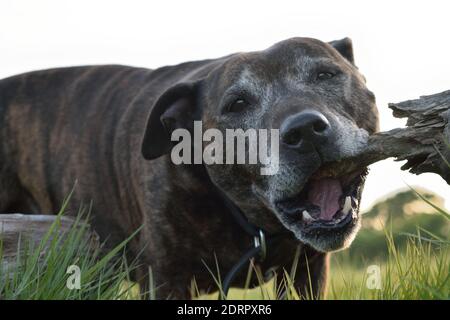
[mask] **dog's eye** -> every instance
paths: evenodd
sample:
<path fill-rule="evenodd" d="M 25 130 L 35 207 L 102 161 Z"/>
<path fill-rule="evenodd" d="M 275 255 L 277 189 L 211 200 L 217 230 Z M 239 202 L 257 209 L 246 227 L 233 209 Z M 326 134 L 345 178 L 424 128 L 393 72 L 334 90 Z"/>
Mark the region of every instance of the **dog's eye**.
<path fill-rule="evenodd" d="M 333 78 L 335 75 L 334 73 L 330 72 L 319 72 L 317 75 L 317 80 L 325 80 Z"/>
<path fill-rule="evenodd" d="M 247 106 L 250 104 L 245 100 L 240 98 L 235 100 L 228 105 L 227 110 L 229 112 L 240 112 L 247 108 Z"/>

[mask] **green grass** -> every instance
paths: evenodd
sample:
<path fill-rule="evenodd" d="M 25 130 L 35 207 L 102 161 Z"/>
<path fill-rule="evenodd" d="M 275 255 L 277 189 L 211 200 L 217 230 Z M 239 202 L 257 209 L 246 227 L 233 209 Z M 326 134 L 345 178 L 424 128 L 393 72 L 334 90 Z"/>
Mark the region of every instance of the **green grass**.
<path fill-rule="evenodd" d="M 36 246 L 23 242 L 15 264 L 20 268 L 0 268 L 0 299 L 142 299 L 136 286 L 130 280 L 130 273 L 136 265 L 127 265 L 123 255 L 128 239 L 106 254 L 87 237 L 88 227 L 81 219 L 87 215 L 82 213 L 67 234 L 62 236 L 58 231 L 64 206 L 60 214 L 42 241 Z M 386 231 L 384 237 L 386 252 L 385 257 L 376 257 L 364 258 L 360 255 L 352 255 L 350 250 L 333 254 L 327 299 L 450 299 L 450 241 L 420 228 L 419 225 L 414 233 L 402 234 L 404 241 L 398 244 L 394 239 L 400 235 L 392 233 L 392 228 Z M 291 270 L 286 270 L 284 275 L 265 284 L 260 280 L 261 286 L 257 288 L 231 289 L 228 299 L 276 299 L 285 288 L 289 289 L 285 298 L 290 300 L 300 298 L 292 284 Z M 77 265 L 81 272 L 80 289 L 69 290 L 66 283 L 70 275 L 66 272 L 70 265 Z M 367 283 L 374 276 L 367 273 L 369 265 L 379 267 L 381 288 L 377 289 L 368 288 Z M 262 279 L 256 268 L 249 268 L 249 275 Z M 203 295 L 197 298 L 206 299 L 217 298 L 217 294 Z M 0 244 L 0 266 L 4 264 L 2 250 Z M 220 286 L 220 277 L 215 273 L 216 281 Z M 446 213 L 441 215 L 447 219 L 444 223 L 449 223 Z M 194 285 L 193 293 L 197 292 Z"/>
<path fill-rule="evenodd" d="M 102 253 L 102 246 L 98 247 L 88 234 L 88 225 L 82 221 L 82 217 L 88 217 L 81 211 L 74 224 L 65 235 L 60 234 L 61 218 L 65 205 L 61 212 L 44 237 L 37 245 L 25 240 L 20 241 L 20 249 L 14 264 L 19 267 L 4 266 L 3 252 L 0 238 L 0 267 L 0 283 L 0 299 L 55 300 L 72 299 L 89 300 L 104 299 L 127 299 L 131 297 L 138 297 L 134 286 L 130 285 L 129 275 L 134 266 L 128 266 L 124 258 L 123 252 L 127 243 L 128 239 L 106 254 Z M 80 270 L 80 289 L 68 289 L 67 283 L 73 273 L 67 273 L 70 265 L 77 265 Z"/>
<path fill-rule="evenodd" d="M 367 260 L 362 263 L 358 263 L 359 269 L 350 261 L 345 253 L 337 254 L 332 260 L 332 275 L 330 281 L 328 299 L 380 299 L 387 300 L 450 299 L 450 253 L 449 242 L 432 237 L 428 237 L 419 232 L 409 236 L 405 247 L 401 250 L 394 244 L 393 233 L 386 233 L 388 251 L 386 260 Z M 380 271 L 380 289 L 367 287 L 367 283 L 374 274 L 370 267 Z"/>
<path fill-rule="evenodd" d="M 331 260 L 331 271 L 326 299 L 335 300 L 371 299 L 392 300 L 441 299 L 450 299 L 450 242 L 432 237 L 426 237 L 419 231 L 416 235 L 410 235 L 405 246 L 400 251 L 394 243 L 392 233 L 386 233 L 386 238 L 388 249 L 387 260 L 365 260 L 355 264 L 349 254 L 345 252 L 334 254 Z M 290 287 L 290 295 L 285 299 L 301 299 L 291 284 L 293 282 L 287 272 L 281 279 L 275 279 L 257 288 L 247 289 L 231 289 L 227 299 L 275 299 L 279 297 L 280 287 L 286 286 Z M 373 269 L 379 270 L 379 288 L 367 284 L 375 275 Z M 217 293 L 198 297 L 202 299 L 217 299 Z"/>

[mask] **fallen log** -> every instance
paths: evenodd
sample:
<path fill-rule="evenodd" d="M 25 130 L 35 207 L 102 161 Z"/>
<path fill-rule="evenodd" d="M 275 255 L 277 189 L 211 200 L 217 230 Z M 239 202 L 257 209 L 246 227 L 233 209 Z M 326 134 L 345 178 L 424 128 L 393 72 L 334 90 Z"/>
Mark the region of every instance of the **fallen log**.
<path fill-rule="evenodd" d="M 52 215 L 13 214 L 0 214 L 0 274 L 2 274 L 2 270 L 7 271 L 17 267 L 17 255 L 22 256 L 27 253 L 28 249 L 38 248 L 41 250 L 39 254 L 43 256 L 48 248 L 52 240 L 55 236 L 64 241 L 66 235 L 75 227 L 78 228 L 82 226 L 89 228 L 89 226 L 71 217 Z M 91 241 L 92 247 L 99 247 L 99 238 L 97 234 L 88 229 L 84 235 Z M 49 230 L 54 227 L 52 231 Z"/>
<path fill-rule="evenodd" d="M 396 161 L 407 160 L 401 168 L 415 174 L 420 174 L 428 172 L 440 175 L 450 185 L 450 129 L 449 125 L 450 115 L 450 90 L 435 94 L 421 97 L 415 100 L 410 100 L 398 103 L 390 103 L 388 107 L 393 110 L 394 117 L 407 119 L 406 127 L 378 133 L 369 136 L 366 142 L 360 150 L 349 157 L 329 166 L 329 170 L 333 171 L 338 170 L 343 171 L 342 166 L 346 172 L 350 172 L 387 158 L 394 157 Z M 345 166 L 341 165 L 344 161 Z"/>

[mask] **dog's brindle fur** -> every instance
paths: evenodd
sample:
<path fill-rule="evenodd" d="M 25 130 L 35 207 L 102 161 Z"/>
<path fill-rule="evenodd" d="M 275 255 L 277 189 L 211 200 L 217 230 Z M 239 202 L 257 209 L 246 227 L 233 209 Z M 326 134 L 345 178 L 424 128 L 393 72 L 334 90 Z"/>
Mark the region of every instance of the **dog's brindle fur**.
<path fill-rule="evenodd" d="M 213 290 L 215 286 L 211 275 L 206 271 L 205 264 L 215 270 L 216 256 L 222 273 L 229 269 L 241 256 L 252 242 L 229 213 L 212 185 L 219 187 L 236 203 L 253 223 L 271 232 L 289 229 L 294 231 L 269 248 L 268 258 L 258 267 L 263 271 L 290 269 L 296 249 L 300 247 L 300 261 L 294 282 L 302 294 L 308 294 L 307 259 L 314 295 L 322 294 L 325 289 L 328 253 L 317 250 L 324 245 L 302 239 L 301 233 L 290 227 L 271 206 L 274 200 L 304 187 L 306 177 L 322 162 L 336 160 L 354 147 L 355 132 L 372 133 L 377 130 L 378 121 L 373 95 L 365 88 L 364 80 L 353 63 L 353 53 L 349 39 L 328 43 L 308 38 L 294 38 L 279 43 L 264 51 L 236 54 L 217 59 L 192 62 L 152 70 L 115 65 L 63 68 L 26 73 L 0 81 L 0 212 L 23 212 L 49 214 L 57 213 L 64 198 L 74 189 L 68 210 L 75 215 L 81 202 L 87 205 L 92 201 L 93 227 L 111 246 L 126 238 L 143 224 L 143 228 L 127 247 L 130 258 L 138 256 L 141 266 L 134 276 L 145 288 L 147 271 L 151 265 L 159 298 L 189 298 L 189 285 L 194 277 L 200 289 Z M 176 127 L 192 127 L 192 120 L 203 120 L 204 128 L 278 128 L 285 116 L 306 108 L 319 109 L 330 118 L 341 120 L 331 124 L 352 134 L 336 133 L 339 138 L 327 152 L 293 155 L 280 149 L 280 170 L 278 175 L 261 177 L 258 166 L 242 165 L 173 165 L 168 154 L 170 149 L 169 134 Z M 223 106 L 231 87 L 258 99 L 254 109 L 238 114 L 227 114 Z M 342 74 L 327 83 L 316 83 L 310 78 L 316 66 L 329 63 Z M 240 275 L 234 284 L 243 285 L 245 275 Z M 260 190 L 258 198 L 254 190 Z"/>

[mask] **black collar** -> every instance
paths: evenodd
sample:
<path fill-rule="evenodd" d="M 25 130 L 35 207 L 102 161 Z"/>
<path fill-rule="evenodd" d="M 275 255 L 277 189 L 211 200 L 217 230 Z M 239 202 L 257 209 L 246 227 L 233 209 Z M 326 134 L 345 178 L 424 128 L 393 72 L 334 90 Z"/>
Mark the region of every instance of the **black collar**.
<path fill-rule="evenodd" d="M 223 280 L 222 287 L 219 297 L 221 299 L 226 299 L 230 287 L 233 280 L 242 269 L 253 259 L 257 259 L 257 261 L 262 262 L 266 258 L 267 250 L 267 246 L 280 235 L 285 234 L 285 232 L 280 233 L 266 237 L 267 232 L 264 229 L 257 226 L 248 221 L 246 217 L 238 206 L 232 202 L 226 194 L 215 185 L 217 192 L 236 221 L 245 232 L 253 238 L 253 244 L 233 266 L 228 272 Z"/>

